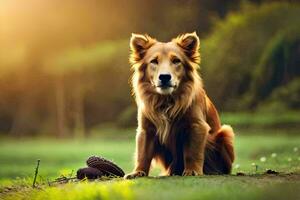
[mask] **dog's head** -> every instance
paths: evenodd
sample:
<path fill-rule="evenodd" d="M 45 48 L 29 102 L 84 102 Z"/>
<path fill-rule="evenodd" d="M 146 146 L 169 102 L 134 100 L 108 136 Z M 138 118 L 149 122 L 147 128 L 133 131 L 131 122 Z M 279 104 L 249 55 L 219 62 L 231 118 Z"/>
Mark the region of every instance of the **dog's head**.
<path fill-rule="evenodd" d="M 137 81 L 149 84 L 151 91 L 162 95 L 170 95 L 176 91 L 181 85 L 183 81 L 193 79 L 193 75 L 191 75 L 196 69 L 200 61 L 199 46 L 199 38 L 195 32 L 181 35 L 166 43 L 160 42 L 147 35 L 133 34 L 130 41 L 131 54 L 130 61 L 135 71 L 140 73 Z"/>

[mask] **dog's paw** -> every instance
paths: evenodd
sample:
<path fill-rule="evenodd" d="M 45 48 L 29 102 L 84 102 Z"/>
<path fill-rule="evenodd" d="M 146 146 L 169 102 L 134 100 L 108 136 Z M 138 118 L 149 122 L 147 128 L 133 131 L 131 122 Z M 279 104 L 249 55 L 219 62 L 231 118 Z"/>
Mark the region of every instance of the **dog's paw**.
<path fill-rule="evenodd" d="M 124 179 L 133 179 L 141 177 L 143 177 L 147 176 L 145 172 L 141 171 L 138 171 L 125 175 Z"/>
<path fill-rule="evenodd" d="M 200 172 L 198 172 L 195 170 L 184 170 L 184 173 L 183 171 L 182 176 L 199 176 L 204 174 Z"/>

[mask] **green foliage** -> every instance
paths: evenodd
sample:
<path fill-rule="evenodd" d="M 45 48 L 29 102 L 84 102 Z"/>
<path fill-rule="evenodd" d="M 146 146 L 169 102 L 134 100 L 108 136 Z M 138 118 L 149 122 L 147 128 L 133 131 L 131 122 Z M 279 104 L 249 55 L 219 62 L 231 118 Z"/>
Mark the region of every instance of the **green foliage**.
<path fill-rule="evenodd" d="M 130 105 L 132 106 L 128 106 L 123 112 L 122 111 L 118 118 L 116 122 L 116 125 L 119 127 L 136 127 L 137 125 L 137 109 L 135 105 Z"/>
<path fill-rule="evenodd" d="M 276 57 L 274 53 L 278 51 L 278 40 L 281 38 L 280 46 L 284 46 L 286 50 L 296 50 L 291 48 L 291 44 L 295 44 L 299 40 L 300 8 L 299 4 L 277 3 L 263 5 L 259 7 L 246 4 L 242 11 L 229 15 L 225 21 L 218 23 L 214 30 L 212 35 L 202 42 L 202 56 L 203 64 L 202 64 L 205 82 L 208 92 L 216 102 L 218 106 L 233 110 L 249 107 L 253 101 L 249 96 L 253 95 L 256 101 L 264 100 L 253 93 L 249 94 L 249 90 L 253 87 L 259 90 L 267 83 L 277 77 L 267 74 L 271 71 L 275 73 L 278 69 L 268 63 L 276 63 Z M 278 64 L 281 68 L 289 58 L 288 56 L 293 52 L 285 52 L 285 62 Z M 270 91 L 282 83 L 274 84 L 271 82 Z M 259 82 L 259 78 L 265 81 L 263 83 Z M 288 30 L 295 31 L 291 34 Z M 291 67 L 298 68 L 295 64 Z M 263 79 L 267 76 L 271 78 Z M 242 96 L 245 100 L 240 100 Z"/>
<path fill-rule="evenodd" d="M 290 27 L 277 33 L 270 41 L 262 55 L 260 60 L 253 74 L 253 78 L 251 86 L 249 91 L 245 95 L 249 104 L 255 105 L 260 101 L 264 100 L 273 93 L 282 88 L 291 89 L 293 90 L 285 90 L 285 99 L 279 99 L 277 98 L 277 103 L 281 103 L 278 100 L 282 100 L 282 104 L 286 104 L 285 108 L 291 108 L 293 109 L 300 106 L 299 101 L 295 100 L 295 87 L 297 87 L 294 82 L 300 74 L 300 70 L 298 68 L 299 59 L 298 50 L 300 47 L 300 30 L 299 26 L 297 27 Z M 269 100 L 275 99 L 271 97 Z M 290 87 L 286 86 L 292 84 Z"/>
<path fill-rule="evenodd" d="M 265 102 L 259 105 L 259 110 L 262 110 L 266 112 L 274 111 L 278 111 L 280 112 L 285 111 L 290 108 L 299 110 L 300 108 L 300 79 L 298 78 L 297 78 L 287 84 L 282 86 L 275 89 L 267 99 Z"/>
<path fill-rule="evenodd" d="M 121 52 L 125 53 L 128 45 L 128 40 L 116 40 L 114 41 L 106 41 L 96 44 L 91 47 L 79 48 L 81 47 L 74 47 L 69 49 L 65 49 L 61 52 L 48 57 L 44 62 L 45 68 L 51 72 L 62 73 L 69 73 L 73 71 L 90 70 L 91 67 L 98 68 L 108 63 L 113 63 L 112 60 L 117 57 L 119 58 Z"/>
<path fill-rule="evenodd" d="M 0 2 L 1 23 L 0 36 L 0 86 L 1 90 L 0 103 L 0 132 L 8 135 L 19 136 L 40 134 L 75 137 L 77 130 L 83 130 L 81 135 L 87 135 L 90 130 L 104 123 L 115 122 L 121 127 L 135 126 L 136 121 L 129 84 L 130 73 L 128 61 L 130 32 L 147 33 L 161 41 L 168 41 L 180 33 L 196 31 L 201 37 L 204 83 L 208 93 L 219 109 L 236 110 L 254 108 L 274 99 L 274 104 L 283 106 L 287 109 L 299 107 L 297 101 L 286 103 L 280 102 L 283 98 L 268 98 L 276 88 L 282 86 L 286 87 L 290 81 L 299 76 L 297 65 L 299 59 L 297 48 L 299 48 L 299 3 L 274 3 L 262 4 L 266 1 L 256 1 L 256 6 L 246 4 L 240 9 L 241 0 L 224 1 L 208 0 L 175 1 L 171 3 L 156 0 L 142 3 L 136 0 L 117 2 L 105 0 L 83 2 L 79 1 L 72 2 L 57 0 L 36 3 L 36 0 L 29 0 L 25 3 L 18 0 L 10 0 L 5 3 Z M 282 82 L 276 82 L 274 78 L 281 74 L 282 69 L 287 69 L 287 78 Z M 289 92 L 285 92 L 286 101 L 292 99 Z M 210 34 L 212 26 L 216 22 L 214 29 Z M 17 6 L 20 10 L 15 12 Z"/>

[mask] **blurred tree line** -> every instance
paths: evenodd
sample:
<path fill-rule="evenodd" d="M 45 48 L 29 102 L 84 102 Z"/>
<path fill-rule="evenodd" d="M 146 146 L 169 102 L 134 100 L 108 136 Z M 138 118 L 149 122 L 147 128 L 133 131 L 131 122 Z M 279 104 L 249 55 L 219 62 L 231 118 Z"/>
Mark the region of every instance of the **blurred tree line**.
<path fill-rule="evenodd" d="M 244 5 L 241 10 L 228 16 L 226 20 L 216 24 L 215 31 L 204 40 L 202 51 L 202 64 L 205 82 L 208 89 L 209 93 L 213 98 L 218 107 L 227 110 L 255 110 L 260 109 L 272 111 L 282 111 L 282 109 L 300 109 L 300 103 L 300 12 L 300 8 L 298 4 L 274 3 L 272 4 L 264 4 L 258 8 L 253 5 Z"/>
<path fill-rule="evenodd" d="M 0 8 L 0 132 L 14 136 L 35 135 L 54 135 L 58 137 L 85 136 L 92 129 L 103 123 L 113 122 L 120 126 L 130 126 L 135 124 L 135 109 L 128 82 L 130 75 L 128 60 L 129 49 L 128 45 L 131 32 L 147 33 L 165 42 L 180 33 L 196 31 L 201 36 L 202 70 L 206 89 L 222 111 L 258 109 L 267 105 L 275 106 L 282 105 L 286 108 L 299 108 L 300 83 L 299 78 L 299 29 L 300 9 L 296 1 L 287 1 L 283 3 L 267 0 L 250 1 L 234 0 L 230 1 L 206 0 L 143 1 L 131 0 L 124 1 L 96 0 L 29 0 L 25 1 L 15 0 L 1 0 Z"/>

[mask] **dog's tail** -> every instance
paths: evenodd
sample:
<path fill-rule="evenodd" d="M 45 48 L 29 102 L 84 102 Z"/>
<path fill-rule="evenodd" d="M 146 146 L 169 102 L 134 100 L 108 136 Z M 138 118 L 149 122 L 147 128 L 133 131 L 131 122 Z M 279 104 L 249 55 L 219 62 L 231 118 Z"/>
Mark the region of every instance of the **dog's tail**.
<path fill-rule="evenodd" d="M 234 135 L 233 129 L 228 125 L 223 125 L 216 134 L 212 134 L 208 136 L 208 140 L 205 151 L 204 172 L 204 174 L 230 174 L 231 172 L 232 166 L 232 162 L 233 164 L 235 156 L 234 153 L 234 149 L 233 145 Z"/>

